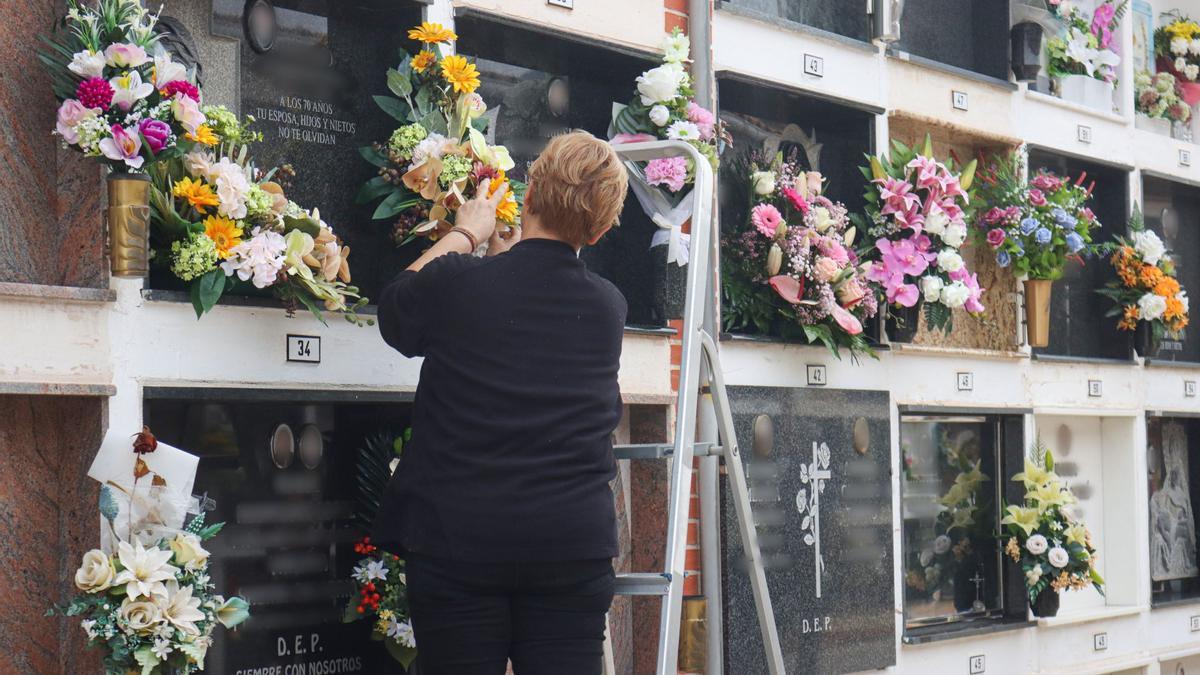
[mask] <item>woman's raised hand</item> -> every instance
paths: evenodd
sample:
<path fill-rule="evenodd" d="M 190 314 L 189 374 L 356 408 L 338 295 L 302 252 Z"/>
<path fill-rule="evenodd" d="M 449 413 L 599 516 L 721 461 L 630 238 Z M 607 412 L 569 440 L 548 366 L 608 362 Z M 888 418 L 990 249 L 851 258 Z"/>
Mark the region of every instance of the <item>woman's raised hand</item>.
<path fill-rule="evenodd" d="M 477 241 L 482 242 L 490 240 L 496 231 L 498 222 L 496 216 L 497 208 L 508 192 L 508 187 L 506 183 L 501 185 L 488 197 L 492 179 L 486 179 L 478 185 L 475 197 L 468 201 L 459 208 L 455 220 L 455 225 L 465 229 L 475 236 Z"/>

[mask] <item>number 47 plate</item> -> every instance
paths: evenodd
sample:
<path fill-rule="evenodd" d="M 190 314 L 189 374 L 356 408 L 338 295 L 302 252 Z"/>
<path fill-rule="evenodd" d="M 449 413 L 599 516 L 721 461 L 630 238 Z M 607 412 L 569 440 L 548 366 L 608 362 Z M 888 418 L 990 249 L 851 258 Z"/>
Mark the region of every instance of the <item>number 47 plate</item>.
<path fill-rule="evenodd" d="M 317 336 L 295 335 L 288 334 L 287 339 L 287 361 L 292 362 L 321 363 L 321 338 Z"/>

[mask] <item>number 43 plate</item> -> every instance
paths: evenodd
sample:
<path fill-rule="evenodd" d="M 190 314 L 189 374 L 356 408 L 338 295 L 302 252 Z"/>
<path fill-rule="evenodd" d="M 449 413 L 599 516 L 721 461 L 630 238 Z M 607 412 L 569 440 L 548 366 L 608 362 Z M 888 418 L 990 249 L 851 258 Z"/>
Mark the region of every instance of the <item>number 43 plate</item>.
<path fill-rule="evenodd" d="M 317 336 L 295 335 L 288 334 L 287 339 L 287 362 L 321 363 L 321 338 Z"/>

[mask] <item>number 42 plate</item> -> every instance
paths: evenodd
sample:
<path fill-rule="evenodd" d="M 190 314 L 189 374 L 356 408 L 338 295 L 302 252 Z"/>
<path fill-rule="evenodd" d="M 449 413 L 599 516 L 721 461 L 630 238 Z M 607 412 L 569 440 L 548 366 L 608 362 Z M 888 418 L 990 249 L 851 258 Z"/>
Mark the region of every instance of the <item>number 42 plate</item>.
<path fill-rule="evenodd" d="M 288 334 L 287 339 L 287 362 L 321 363 L 321 338 L 317 336 L 295 335 Z"/>

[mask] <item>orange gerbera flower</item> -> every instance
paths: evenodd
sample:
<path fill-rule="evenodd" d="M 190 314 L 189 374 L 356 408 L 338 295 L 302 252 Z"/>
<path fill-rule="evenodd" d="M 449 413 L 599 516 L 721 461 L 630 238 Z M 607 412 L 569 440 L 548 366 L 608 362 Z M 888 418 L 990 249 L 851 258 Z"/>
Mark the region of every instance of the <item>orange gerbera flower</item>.
<path fill-rule="evenodd" d="M 510 225 L 515 223 L 518 212 L 519 206 L 516 200 L 514 191 L 509 186 L 504 197 L 498 206 L 496 212 L 497 219 Z M 488 197 L 492 197 L 495 193 L 501 184 L 507 184 L 507 178 L 504 171 L 498 171 L 496 176 L 489 185 Z"/>
<path fill-rule="evenodd" d="M 175 183 L 172 190 L 172 194 L 187 201 L 198 213 L 202 214 L 206 213 L 206 208 L 219 206 L 220 202 L 219 198 L 213 191 L 211 186 L 200 180 L 184 177 Z"/>
<path fill-rule="evenodd" d="M 200 125 L 194 134 L 190 133 L 186 134 L 186 138 L 195 142 L 208 146 L 215 146 L 220 142 L 218 137 L 214 133 L 208 125 Z"/>
<path fill-rule="evenodd" d="M 205 229 L 205 235 L 213 241 L 219 257 L 226 260 L 229 256 L 231 249 L 241 243 L 241 237 L 243 233 L 243 229 L 239 227 L 236 222 L 226 217 L 209 215 L 203 222 Z"/>
<path fill-rule="evenodd" d="M 469 62 L 466 58 L 459 55 L 452 55 L 444 58 L 441 63 L 442 74 L 446 81 L 451 84 L 456 93 L 473 93 L 480 85 L 479 73 L 475 65 Z"/>
<path fill-rule="evenodd" d="M 436 57 L 434 53 L 428 50 L 422 50 L 412 59 L 411 64 L 413 71 L 420 73 L 424 73 L 432 65 L 436 62 Z"/>
<path fill-rule="evenodd" d="M 456 33 L 438 23 L 424 22 L 421 25 L 410 30 L 408 34 L 409 39 L 427 44 L 435 44 L 453 41 L 457 39 Z"/>

